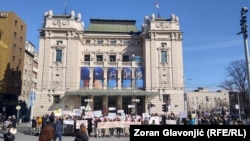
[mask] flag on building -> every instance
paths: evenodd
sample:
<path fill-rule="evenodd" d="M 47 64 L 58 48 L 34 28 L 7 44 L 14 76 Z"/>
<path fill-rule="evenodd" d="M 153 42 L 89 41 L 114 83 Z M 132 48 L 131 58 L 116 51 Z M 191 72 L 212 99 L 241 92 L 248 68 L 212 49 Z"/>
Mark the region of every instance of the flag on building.
<path fill-rule="evenodd" d="M 155 3 L 156 8 L 159 8 L 159 2 L 157 0 Z"/>
<path fill-rule="evenodd" d="M 67 3 L 65 3 L 64 6 L 64 14 L 66 15 Z"/>

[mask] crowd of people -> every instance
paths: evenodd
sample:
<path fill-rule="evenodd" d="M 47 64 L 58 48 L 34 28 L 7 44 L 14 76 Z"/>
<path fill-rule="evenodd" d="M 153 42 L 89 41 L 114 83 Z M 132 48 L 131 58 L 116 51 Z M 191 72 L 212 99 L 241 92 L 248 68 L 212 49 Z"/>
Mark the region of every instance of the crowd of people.
<path fill-rule="evenodd" d="M 54 112 L 53 112 L 49 115 L 50 114 L 46 114 L 41 117 L 33 117 L 32 122 L 31 120 L 32 125 L 31 125 L 34 132 L 38 127 L 40 129 L 39 138 L 39 140 L 37 141 L 56 141 L 57 139 L 60 141 L 62 141 L 63 129 L 63 118 L 60 116 L 55 116 Z M 87 130 L 87 128 L 85 124 L 81 124 L 80 127 L 80 128 L 75 134 L 75 141 L 87 141 L 89 140 L 89 136 Z"/>
<path fill-rule="evenodd" d="M 184 125 L 229 125 L 233 122 L 234 125 L 239 125 L 244 123 L 238 118 L 231 118 L 229 112 L 225 111 L 218 114 L 196 111 L 187 111 L 186 115 L 174 114 L 173 112 L 169 112 L 165 114 L 160 114 L 154 113 L 146 115 L 129 115 L 129 114 L 121 116 L 122 115 L 118 114 L 114 117 L 104 116 L 97 117 L 87 118 L 86 119 L 84 115 L 80 116 L 72 116 L 68 115 L 60 116 L 55 116 L 54 111 L 50 114 L 45 114 L 42 116 L 34 117 L 31 121 L 32 125 L 32 130 L 35 134 L 35 130 L 39 129 L 39 141 L 46 141 L 51 140 L 55 141 L 57 140 L 62 141 L 62 137 L 64 132 L 64 120 L 73 120 L 75 125 L 74 124 L 74 129 L 75 141 L 88 141 L 91 136 L 100 138 L 101 137 L 116 137 L 118 138 L 122 136 L 129 137 L 129 128 L 131 124 L 144 125 L 165 125 L 169 124 Z M 4 134 L 4 141 L 14 141 L 15 139 L 17 120 L 14 115 L 7 117 L 3 124 Z M 84 120 L 88 123 L 81 123 L 80 128 L 76 129 L 76 120 Z M 16 129 L 14 131 L 10 129 Z"/>

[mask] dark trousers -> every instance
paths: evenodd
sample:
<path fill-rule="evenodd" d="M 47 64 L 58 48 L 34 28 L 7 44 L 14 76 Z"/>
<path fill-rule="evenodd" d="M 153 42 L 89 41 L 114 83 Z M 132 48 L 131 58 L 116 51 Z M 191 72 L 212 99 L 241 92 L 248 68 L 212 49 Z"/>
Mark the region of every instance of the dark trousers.
<path fill-rule="evenodd" d="M 60 134 L 61 135 L 56 134 L 54 137 L 54 140 L 52 141 L 56 141 L 57 137 L 59 140 L 60 141 L 62 141 L 62 135 Z"/>

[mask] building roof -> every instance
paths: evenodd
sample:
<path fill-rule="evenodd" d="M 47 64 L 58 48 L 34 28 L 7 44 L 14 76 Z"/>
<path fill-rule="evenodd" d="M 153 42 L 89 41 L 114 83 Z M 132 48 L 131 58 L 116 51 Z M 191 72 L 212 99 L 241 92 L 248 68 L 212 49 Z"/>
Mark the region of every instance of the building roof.
<path fill-rule="evenodd" d="M 139 33 L 137 28 L 135 24 L 137 22 L 134 20 L 123 20 L 105 19 L 90 19 L 90 26 L 84 31 L 87 33 L 112 33 L 129 34 L 137 34 Z"/>

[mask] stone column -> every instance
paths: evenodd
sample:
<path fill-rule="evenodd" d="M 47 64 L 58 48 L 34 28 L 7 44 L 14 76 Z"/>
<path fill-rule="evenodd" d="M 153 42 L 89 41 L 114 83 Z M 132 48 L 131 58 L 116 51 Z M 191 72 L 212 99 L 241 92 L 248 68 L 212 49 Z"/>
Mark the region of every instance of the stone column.
<path fill-rule="evenodd" d="M 122 72 L 121 74 L 122 70 L 122 68 L 118 68 L 117 71 L 117 89 L 121 89 L 121 85 L 122 75 L 121 76 Z"/>
<path fill-rule="evenodd" d="M 107 86 L 108 74 L 107 75 L 108 71 L 107 68 L 104 68 L 103 73 L 104 73 L 103 76 L 103 89 L 107 89 Z"/>
<path fill-rule="evenodd" d="M 122 96 L 120 95 L 121 96 L 117 96 L 117 107 L 116 105 L 117 109 L 118 110 L 122 110 Z"/>
<path fill-rule="evenodd" d="M 108 113 L 108 96 L 103 96 L 103 104 L 102 102 L 103 106 L 102 112 L 103 116 L 104 114 L 107 115 Z"/>
<path fill-rule="evenodd" d="M 93 89 L 93 75 L 94 77 L 93 73 L 94 69 L 92 68 L 90 68 L 90 72 L 89 76 L 90 74 L 89 79 L 89 89 Z"/>

